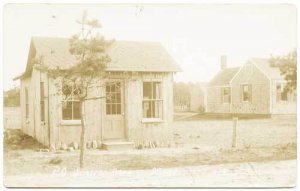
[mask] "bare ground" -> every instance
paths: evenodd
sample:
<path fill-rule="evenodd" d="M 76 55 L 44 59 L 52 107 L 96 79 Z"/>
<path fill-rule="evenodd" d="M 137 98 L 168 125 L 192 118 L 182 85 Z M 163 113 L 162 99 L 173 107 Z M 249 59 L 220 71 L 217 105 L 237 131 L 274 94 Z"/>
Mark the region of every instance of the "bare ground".
<path fill-rule="evenodd" d="M 235 150 L 231 148 L 232 121 L 228 120 L 216 121 L 179 121 L 174 123 L 174 138 L 177 145 L 173 148 L 163 148 L 123 151 L 88 150 L 85 156 L 85 169 L 78 171 L 79 151 L 72 151 L 40 152 L 39 149 L 43 147 L 30 137 L 23 134 L 18 130 L 9 130 L 9 136 L 14 138 L 4 140 L 4 169 L 5 185 L 12 186 L 113 186 L 221 186 L 291 186 L 295 183 L 296 175 L 296 120 L 284 120 L 264 119 L 262 120 L 240 120 L 238 130 L 238 146 Z M 88 172 L 97 173 L 94 177 L 82 180 L 82 176 L 72 176 L 77 173 Z M 230 182 L 227 176 L 233 177 Z M 62 175 L 67 177 L 62 179 Z M 145 175 L 145 179 L 140 178 Z"/>
<path fill-rule="evenodd" d="M 236 163 L 213 165 L 208 165 L 180 167 L 161 169 L 133 170 L 116 170 L 108 171 L 100 170 L 68 171 L 58 168 L 52 173 L 32 173 L 25 176 L 15 175 L 5 176 L 4 181 L 5 185 L 11 187 L 76 187 L 150 187 L 253 187 L 294 187 L 296 182 L 296 160 L 288 160 L 284 161 L 272 161 L 265 163 Z"/>
<path fill-rule="evenodd" d="M 173 148 L 171 149 L 157 149 L 153 152 L 151 148 L 144 152 L 134 151 L 118 151 L 112 152 L 87 150 L 85 157 L 85 169 L 90 170 L 115 170 L 135 170 L 161 168 L 169 168 L 189 166 L 210 165 L 228 163 L 251 162 L 257 162 L 274 161 L 296 159 L 296 152 L 295 145 L 288 145 L 284 146 L 271 148 L 253 148 L 245 150 L 234 150 L 230 149 L 226 150 L 221 149 L 221 150 L 213 152 L 204 152 L 196 150 L 182 149 L 177 150 Z M 70 171 L 76 170 L 78 166 L 78 161 L 79 151 L 75 151 L 71 153 L 67 151 L 49 152 L 40 152 L 29 150 L 24 150 L 20 151 L 11 151 L 4 154 L 4 175 L 19 174 L 26 174 L 31 172 L 50 173 L 58 167 L 65 168 Z M 58 164 L 53 164 L 53 160 L 58 158 L 62 161 Z"/>
<path fill-rule="evenodd" d="M 198 115 L 199 116 L 194 116 L 186 120 L 174 122 L 173 126 L 174 128 L 174 138 L 177 145 L 181 147 L 197 147 L 203 150 L 217 150 L 222 148 L 225 149 L 230 148 L 232 143 L 233 121 L 229 118 L 217 118 L 213 121 L 210 116 L 206 116 Z M 296 116 L 281 116 L 283 117 L 260 119 L 246 119 L 238 121 L 237 134 L 237 147 L 243 149 L 245 148 L 272 147 L 280 145 L 292 144 L 297 142 L 297 121 Z"/>

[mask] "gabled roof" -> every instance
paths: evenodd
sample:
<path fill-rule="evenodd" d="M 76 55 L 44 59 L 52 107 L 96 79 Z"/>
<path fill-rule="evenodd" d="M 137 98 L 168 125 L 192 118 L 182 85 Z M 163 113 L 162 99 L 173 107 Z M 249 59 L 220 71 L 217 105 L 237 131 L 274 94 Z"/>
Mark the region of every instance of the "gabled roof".
<path fill-rule="evenodd" d="M 260 70 L 270 79 L 278 79 L 283 80 L 284 78 L 284 76 L 282 76 L 279 68 L 278 67 L 274 67 L 270 65 L 269 59 L 259 58 L 253 58 L 249 60 L 252 63 Z"/>
<path fill-rule="evenodd" d="M 238 71 L 239 71 L 240 67 L 235 67 L 231 68 L 226 68 L 222 70 L 209 82 L 209 86 L 223 86 L 230 85 L 230 82 L 231 80 Z"/>
<path fill-rule="evenodd" d="M 176 72 L 181 71 L 180 67 L 176 64 L 175 60 L 171 57 L 163 46 L 158 42 L 144 42 L 122 41 L 116 41 L 108 48 L 107 53 L 111 57 L 111 62 L 107 66 L 107 71 L 124 71 L 147 72 Z M 69 38 L 37 37 L 33 37 L 31 41 L 31 47 L 37 56 L 43 56 L 43 63 L 49 67 L 64 69 L 67 69 L 73 66 L 77 63 L 75 56 L 71 55 L 69 51 Z M 27 66 L 26 73 L 30 67 Z"/>
<path fill-rule="evenodd" d="M 269 61 L 269 59 L 263 58 L 252 58 L 246 63 L 251 63 L 255 65 L 265 76 L 272 80 L 272 79 L 277 80 L 284 80 L 284 76 L 282 75 L 281 74 L 280 69 L 277 67 L 272 66 Z M 237 68 L 227 68 L 222 70 L 209 82 L 209 86 L 222 86 L 229 85 L 231 80 L 235 75 L 239 71 L 240 67 L 235 67 Z"/>

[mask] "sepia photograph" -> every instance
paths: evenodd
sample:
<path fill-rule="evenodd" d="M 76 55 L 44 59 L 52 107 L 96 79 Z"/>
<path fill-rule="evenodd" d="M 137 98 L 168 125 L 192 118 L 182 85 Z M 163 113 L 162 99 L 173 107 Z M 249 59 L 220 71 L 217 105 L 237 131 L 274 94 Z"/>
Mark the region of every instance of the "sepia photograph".
<path fill-rule="evenodd" d="M 263 4 L 255 3 L 203 3 L 185 4 L 167 3 L 163 4 L 103 3 L 99 4 L 11 3 L 3 5 L 2 53 L 3 84 L 3 186 L 7 188 L 295 188 L 297 183 L 297 4 L 268 2 Z"/>

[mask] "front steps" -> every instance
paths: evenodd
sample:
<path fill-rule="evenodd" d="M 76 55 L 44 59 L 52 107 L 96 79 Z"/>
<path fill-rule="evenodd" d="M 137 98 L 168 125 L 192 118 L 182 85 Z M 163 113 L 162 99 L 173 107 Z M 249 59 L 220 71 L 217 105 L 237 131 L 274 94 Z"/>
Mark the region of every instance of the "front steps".
<path fill-rule="evenodd" d="M 125 141 L 104 141 L 102 144 L 102 148 L 106 150 L 132 150 L 134 148 L 134 144 L 133 142 Z"/>

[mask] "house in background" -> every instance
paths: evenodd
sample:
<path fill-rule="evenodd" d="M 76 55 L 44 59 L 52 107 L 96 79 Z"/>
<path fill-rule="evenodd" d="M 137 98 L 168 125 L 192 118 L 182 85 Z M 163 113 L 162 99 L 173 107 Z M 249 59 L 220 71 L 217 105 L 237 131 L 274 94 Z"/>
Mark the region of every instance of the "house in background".
<path fill-rule="evenodd" d="M 206 111 L 209 113 L 231 113 L 231 81 L 235 75 L 236 75 L 240 68 L 238 67 L 231 68 L 227 68 L 227 63 L 226 56 L 224 55 L 222 56 L 221 57 L 221 69 L 208 84 L 207 87 L 207 107 Z"/>
<path fill-rule="evenodd" d="M 165 145 L 172 140 L 172 132 L 170 124 L 173 120 L 173 73 L 180 71 L 180 69 L 161 44 L 154 42 L 125 42 L 117 41 L 106 51 L 112 60 L 107 67 L 108 78 L 96 80 L 92 89 L 87 93 L 92 97 L 108 97 L 104 99 L 91 99 L 86 101 L 84 105 L 86 109 L 86 141 L 99 141 L 107 145 L 116 143 L 129 144 L 134 141 L 135 145 L 156 143 L 156 146 Z M 41 143 L 47 146 L 53 145 L 68 144 L 75 142 L 79 143 L 81 130 L 80 113 L 80 105 L 74 93 L 67 100 L 61 89 L 73 87 L 63 87 L 62 80 L 52 78 L 38 69 L 30 60 L 43 55 L 43 64 L 49 67 L 58 67 L 66 70 L 76 64 L 76 58 L 69 53 L 69 39 L 59 38 L 33 37 L 31 41 L 26 71 L 15 79 L 20 79 L 20 98 L 22 114 L 22 131 L 35 138 Z"/>
<path fill-rule="evenodd" d="M 285 93 L 284 88 L 286 82 L 284 78 L 281 74 L 279 68 L 270 66 L 268 59 L 255 58 L 250 60 L 240 68 L 225 68 L 226 59 L 224 56 L 221 60 L 222 69 L 210 82 L 207 89 L 207 111 L 211 113 L 221 113 L 244 114 L 264 114 L 268 115 L 279 114 L 296 114 L 296 92 L 290 93 Z"/>
<path fill-rule="evenodd" d="M 296 114 L 296 92 L 285 92 L 284 88 L 286 84 L 286 80 L 284 78 L 281 74 L 279 68 L 271 66 L 268 59 L 257 58 L 253 58 L 243 65 L 235 77 L 231 80 L 231 90 L 232 94 L 231 111 L 232 113 L 255 114 Z"/>
<path fill-rule="evenodd" d="M 190 111 L 196 112 L 203 113 L 207 111 L 207 96 L 206 89 L 207 83 L 201 82 L 197 83 L 196 83 L 193 87 L 190 94 Z"/>

